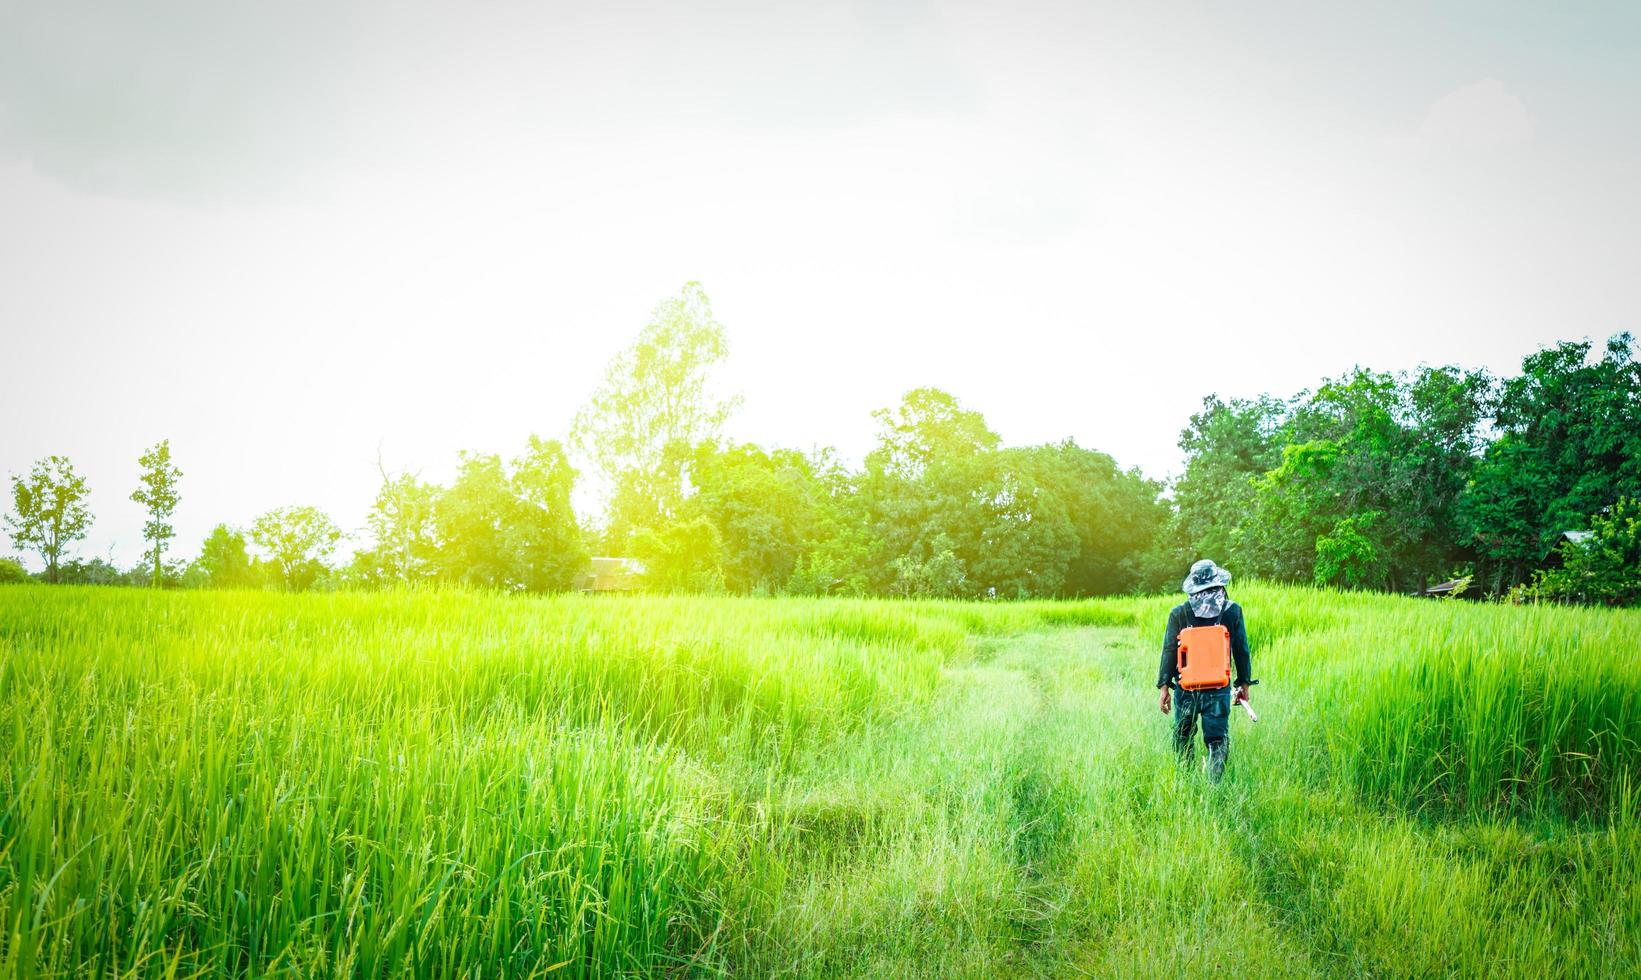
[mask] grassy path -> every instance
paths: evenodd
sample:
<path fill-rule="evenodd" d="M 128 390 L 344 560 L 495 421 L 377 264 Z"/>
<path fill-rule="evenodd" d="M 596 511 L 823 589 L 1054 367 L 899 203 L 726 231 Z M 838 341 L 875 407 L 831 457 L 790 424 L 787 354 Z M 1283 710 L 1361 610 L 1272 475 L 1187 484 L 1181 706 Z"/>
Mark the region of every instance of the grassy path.
<path fill-rule="evenodd" d="M 976 662 L 949 669 L 933 705 L 886 730 L 871 732 L 812 762 L 788 788 L 783 802 L 801 834 L 789 844 L 807 871 L 788 883 L 773 914 L 775 926 L 752 965 L 760 972 L 937 976 L 1171 974 L 1179 970 L 1241 965 L 1262 974 L 1315 974 L 1301 943 L 1289 943 L 1229 838 L 1224 814 L 1249 787 L 1234 770 L 1217 791 L 1206 786 L 1201 771 L 1179 771 L 1165 745 L 1166 721 L 1150 703 L 1130 630 L 1085 628 L 1034 634 L 1005 643 Z M 1209 844 L 1199 856 L 1181 853 L 1189 826 L 1202 826 Z"/>
<path fill-rule="evenodd" d="M 1280 693 L 1263 699 L 1260 727 L 1234 717 L 1232 765 L 1220 787 L 1209 787 L 1200 766 L 1182 771 L 1166 744 L 1167 723 L 1148 694 L 1150 666 L 1127 629 L 1078 628 L 1018 636 L 947 672 L 932 705 L 808 760 L 778 797 L 795 833 L 783 845 L 790 874 L 740 965 L 754 974 L 892 976 L 1172 976 L 1224 971 L 1260 976 L 1364 976 L 1522 975 L 1556 963 L 1559 976 L 1626 976 L 1638 962 L 1625 843 L 1596 834 L 1548 843 L 1508 824 L 1435 825 L 1374 811 L 1309 779 Z M 1612 862 L 1617 895 L 1577 895 L 1542 887 L 1576 857 Z M 1551 902 L 1581 902 L 1605 914 L 1582 933 L 1567 929 Z"/>

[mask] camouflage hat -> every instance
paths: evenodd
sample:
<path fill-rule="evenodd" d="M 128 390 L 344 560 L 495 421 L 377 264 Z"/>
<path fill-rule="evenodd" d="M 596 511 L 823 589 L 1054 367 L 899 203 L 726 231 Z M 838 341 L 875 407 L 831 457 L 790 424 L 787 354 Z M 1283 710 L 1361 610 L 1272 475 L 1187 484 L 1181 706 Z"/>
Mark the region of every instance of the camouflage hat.
<path fill-rule="evenodd" d="M 1194 563 L 1182 586 L 1182 591 L 1189 595 L 1211 588 L 1227 586 L 1231 579 L 1231 573 L 1216 565 L 1212 560 L 1203 559 Z"/>

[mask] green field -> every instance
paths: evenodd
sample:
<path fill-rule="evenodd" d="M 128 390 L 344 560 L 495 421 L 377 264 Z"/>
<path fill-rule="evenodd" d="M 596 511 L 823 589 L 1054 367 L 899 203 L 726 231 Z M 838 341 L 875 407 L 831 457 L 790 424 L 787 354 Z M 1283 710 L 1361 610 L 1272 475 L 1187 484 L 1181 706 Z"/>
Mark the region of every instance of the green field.
<path fill-rule="evenodd" d="M 1634 976 L 1641 972 L 1641 613 L 1488 606 L 1253 586 L 1236 590 L 1249 616 L 1261 723 L 1232 718 L 1232 766 L 1218 788 L 1174 763 L 1151 688 L 1166 599 L 1000 604 L 778 599 L 527 599 L 455 592 L 304 595 L 20 587 L 0 592 L 0 970 L 23 975 L 261 974 L 987 976 L 1143 975 Z"/>

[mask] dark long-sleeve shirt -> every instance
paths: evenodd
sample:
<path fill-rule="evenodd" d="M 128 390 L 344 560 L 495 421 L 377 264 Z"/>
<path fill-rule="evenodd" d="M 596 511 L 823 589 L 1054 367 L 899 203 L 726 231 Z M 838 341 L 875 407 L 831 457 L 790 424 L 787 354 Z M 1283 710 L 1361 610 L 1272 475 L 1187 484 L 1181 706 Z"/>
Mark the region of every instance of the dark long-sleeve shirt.
<path fill-rule="evenodd" d="M 1195 626 L 1214 625 L 1215 619 L 1198 619 L 1192 613 L 1188 601 L 1170 610 L 1165 630 L 1157 688 L 1167 686 L 1178 677 L 1177 661 L 1178 635 L 1182 629 Z M 1250 655 L 1242 609 L 1236 602 L 1230 602 L 1217 622 L 1228 629 L 1237 685 L 1243 684 L 1251 680 Z"/>

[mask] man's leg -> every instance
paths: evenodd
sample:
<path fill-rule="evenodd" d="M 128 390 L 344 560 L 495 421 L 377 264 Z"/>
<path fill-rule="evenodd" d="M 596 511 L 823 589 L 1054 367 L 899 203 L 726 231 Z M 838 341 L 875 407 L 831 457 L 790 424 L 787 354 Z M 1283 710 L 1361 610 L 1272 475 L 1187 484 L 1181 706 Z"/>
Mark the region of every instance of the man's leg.
<path fill-rule="evenodd" d="M 1174 705 L 1175 723 L 1173 735 L 1173 745 L 1182 763 L 1190 763 L 1194 757 L 1194 737 L 1197 724 L 1198 703 L 1196 693 L 1186 691 L 1176 688 L 1174 694 Z"/>
<path fill-rule="evenodd" d="M 1208 751 L 1210 781 L 1219 782 L 1228 759 L 1229 743 L 1230 690 L 1203 692 L 1199 709 L 1205 745 Z"/>

